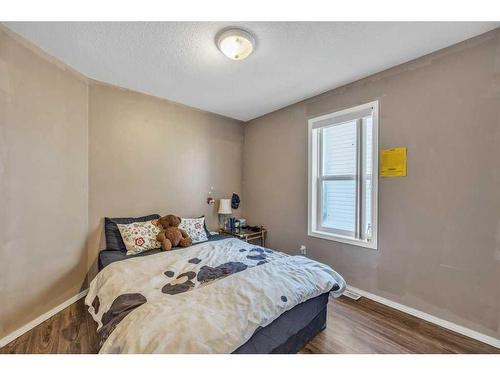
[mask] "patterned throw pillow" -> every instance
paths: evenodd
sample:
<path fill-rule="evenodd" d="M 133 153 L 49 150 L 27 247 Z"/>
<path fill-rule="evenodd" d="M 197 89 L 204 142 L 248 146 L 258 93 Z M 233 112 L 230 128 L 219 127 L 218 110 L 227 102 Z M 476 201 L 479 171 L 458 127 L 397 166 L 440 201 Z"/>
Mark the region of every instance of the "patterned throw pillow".
<path fill-rule="evenodd" d="M 180 223 L 179 228 L 185 230 L 191 238 L 193 243 L 203 242 L 208 240 L 204 224 L 205 220 L 204 216 L 200 218 L 182 218 Z"/>
<path fill-rule="evenodd" d="M 161 230 L 157 219 L 144 222 L 136 222 L 129 224 L 117 224 L 124 243 L 127 250 L 127 255 L 132 255 L 141 253 L 145 251 L 154 249 L 161 248 L 161 243 L 155 238 Z"/>

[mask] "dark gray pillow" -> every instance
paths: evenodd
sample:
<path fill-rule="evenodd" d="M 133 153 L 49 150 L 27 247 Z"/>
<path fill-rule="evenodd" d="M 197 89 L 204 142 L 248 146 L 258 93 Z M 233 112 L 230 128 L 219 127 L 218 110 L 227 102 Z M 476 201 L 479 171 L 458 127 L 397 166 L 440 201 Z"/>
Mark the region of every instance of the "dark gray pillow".
<path fill-rule="evenodd" d="M 117 224 L 129 224 L 135 222 L 144 222 L 152 220 L 159 219 L 161 215 L 155 214 L 134 218 L 105 218 L 105 226 L 106 248 L 109 250 L 117 250 L 121 251 L 126 252 L 127 250 L 122 238 L 119 230 Z"/>

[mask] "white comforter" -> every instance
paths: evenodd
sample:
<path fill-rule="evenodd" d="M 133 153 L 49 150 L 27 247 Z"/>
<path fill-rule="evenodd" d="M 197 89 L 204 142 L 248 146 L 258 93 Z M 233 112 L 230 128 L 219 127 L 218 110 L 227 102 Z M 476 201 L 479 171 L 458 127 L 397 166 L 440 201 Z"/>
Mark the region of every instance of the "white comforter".
<path fill-rule="evenodd" d="M 252 245 L 236 239 L 225 239 L 201 244 L 184 249 L 129 259 L 113 263 L 100 272 L 92 282 L 85 302 L 89 307 L 89 312 L 98 324 L 98 331 L 104 339 L 100 353 L 230 353 L 246 342 L 259 326 L 267 326 L 284 312 L 305 301 L 333 289 L 334 296 L 341 295 L 346 285 L 341 276 L 325 265 L 300 256 L 291 256 Z"/>

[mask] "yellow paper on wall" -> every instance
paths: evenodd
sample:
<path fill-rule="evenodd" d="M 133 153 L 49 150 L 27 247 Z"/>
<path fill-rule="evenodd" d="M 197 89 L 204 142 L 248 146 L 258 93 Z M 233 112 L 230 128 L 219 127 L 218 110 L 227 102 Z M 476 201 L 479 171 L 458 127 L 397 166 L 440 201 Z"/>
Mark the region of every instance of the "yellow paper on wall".
<path fill-rule="evenodd" d="M 400 147 L 396 148 L 386 149 L 381 150 L 381 168 L 380 176 L 406 176 L 406 147 Z"/>

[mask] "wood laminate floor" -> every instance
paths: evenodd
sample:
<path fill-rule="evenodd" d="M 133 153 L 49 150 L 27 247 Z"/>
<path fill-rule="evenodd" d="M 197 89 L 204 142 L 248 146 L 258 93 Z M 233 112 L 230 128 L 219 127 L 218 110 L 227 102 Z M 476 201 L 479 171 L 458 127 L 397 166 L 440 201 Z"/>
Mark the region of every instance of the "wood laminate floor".
<path fill-rule="evenodd" d="M 301 353 L 500 353 L 500 350 L 493 347 L 458 334 L 365 298 L 355 301 L 342 297 L 336 300 L 330 300 L 328 314 L 327 328 L 319 334 L 301 350 Z M 97 353 L 96 325 L 86 310 L 82 299 L 20 337 L 1 349 L 0 353 Z"/>

